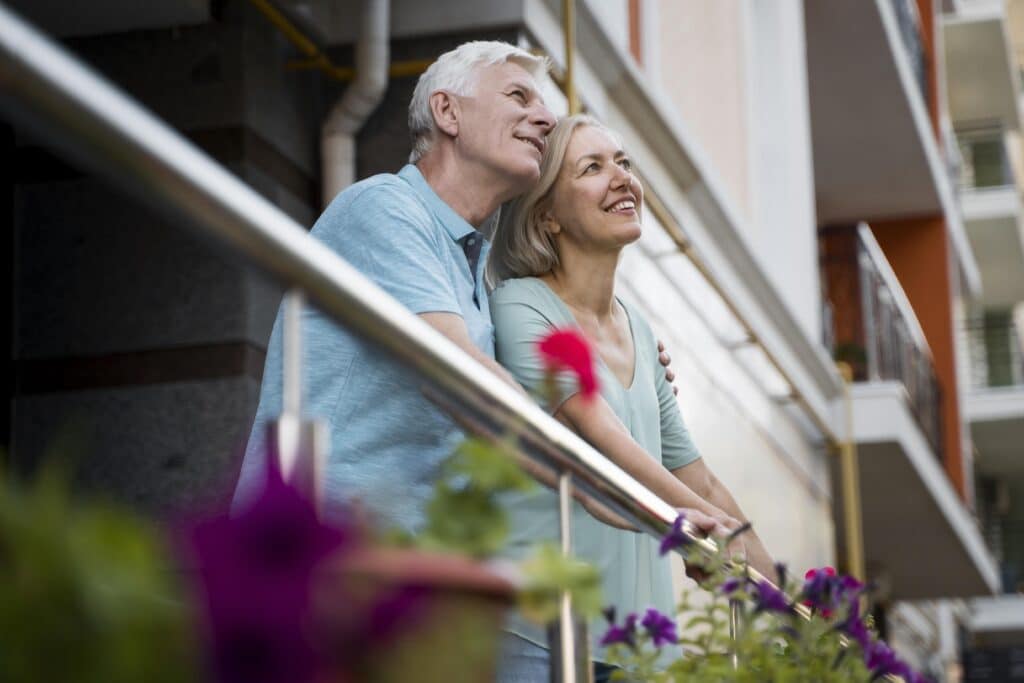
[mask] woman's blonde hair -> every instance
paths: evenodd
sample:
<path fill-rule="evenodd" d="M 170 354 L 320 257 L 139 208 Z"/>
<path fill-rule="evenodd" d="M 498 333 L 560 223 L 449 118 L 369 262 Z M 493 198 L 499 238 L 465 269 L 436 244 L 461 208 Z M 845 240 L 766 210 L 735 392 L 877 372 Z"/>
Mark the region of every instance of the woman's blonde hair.
<path fill-rule="evenodd" d="M 558 265 L 558 254 L 552 234 L 541 226 L 541 216 L 551 205 L 553 188 L 561 170 L 568 146 L 574 132 L 580 127 L 593 126 L 607 130 L 601 123 L 588 115 L 578 114 L 561 119 L 547 137 L 545 153 L 541 162 L 539 180 L 533 188 L 520 197 L 504 205 L 501 209 L 497 227 L 494 233 L 487 268 L 487 278 L 492 285 L 509 278 L 543 275 L 553 270 Z"/>

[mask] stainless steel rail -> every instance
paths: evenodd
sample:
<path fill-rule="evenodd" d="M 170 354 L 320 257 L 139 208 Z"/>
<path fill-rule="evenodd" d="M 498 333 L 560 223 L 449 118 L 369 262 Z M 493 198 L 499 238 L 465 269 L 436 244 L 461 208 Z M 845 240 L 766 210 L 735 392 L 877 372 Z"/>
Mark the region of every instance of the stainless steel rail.
<path fill-rule="evenodd" d="M 373 284 L 289 217 L 78 60 L 0 4 L 0 108 L 59 148 L 83 165 L 109 178 L 146 202 L 178 216 L 229 253 L 238 255 L 285 286 L 302 290 L 322 311 L 414 370 L 466 428 L 485 435 L 514 434 L 518 439 L 518 458 L 536 478 L 557 491 L 562 476 L 571 477 L 573 494 L 614 511 L 652 535 L 663 536 L 675 519 L 677 511 L 539 408 L 532 400 L 515 391 Z M 712 541 L 692 539 L 709 554 L 716 550 Z M 752 569 L 754 580 L 766 580 Z"/>

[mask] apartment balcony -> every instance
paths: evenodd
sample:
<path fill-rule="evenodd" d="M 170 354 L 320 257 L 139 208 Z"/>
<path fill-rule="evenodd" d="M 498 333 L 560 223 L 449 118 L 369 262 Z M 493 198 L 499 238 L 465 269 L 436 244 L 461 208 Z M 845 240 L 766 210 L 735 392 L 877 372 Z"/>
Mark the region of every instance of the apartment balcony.
<path fill-rule="evenodd" d="M 837 0 L 829 3 L 805 2 L 809 94 L 814 165 L 815 199 L 819 225 L 835 225 L 925 216 L 943 216 L 968 291 L 980 291 L 979 272 L 964 231 L 946 159 L 930 118 L 933 69 L 914 0 Z"/>
<path fill-rule="evenodd" d="M 855 384 L 852 388 L 853 434 L 859 452 L 865 552 L 869 575 L 886 581 L 893 600 L 928 599 L 990 594 L 999 588 L 998 569 L 975 524 L 946 475 L 943 465 L 941 406 L 943 396 L 934 369 L 930 349 L 911 306 L 869 228 L 864 224 L 821 229 L 820 237 L 823 277 L 834 313 L 835 356 L 853 366 Z M 943 557 L 943 572 L 921 572 L 922 557 Z"/>
<path fill-rule="evenodd" d="M 989 313 L 966 328 L 967 344 L 971 354 L 971 385 L 967 398 L 967 411 L 973 443 L 979 455 L 978 467 L 984 473 L 993 477 L 1024 479 L 1024 354 L 1017 328 L 1008 313 Z"/>
<path fill-rule="evenodd" d="M 948 102 L 950 115 L 955 125 L 998 122 L 1013 130 L 1020 127 L 1018 102 L 1020 89 L 1007 24 L 1005 0 L 965 0 L 957 4 L 956 10 L 943 16 L 943 39 L 947 77 Z"/>
<path fill-rule="evenodd" d="M 962 161 L 959 180 L 961 201 L 967 234 L 980 269 L 983 286 L 981 301 L 985 307 L 1008 307 L 1024 298 L 1024 232 L 1022 228 L 1020 191 L 1010 162 L 1005 132 L 999 127 L 969 130 L 961 130 L 958 134 L 958 144 Z"/>

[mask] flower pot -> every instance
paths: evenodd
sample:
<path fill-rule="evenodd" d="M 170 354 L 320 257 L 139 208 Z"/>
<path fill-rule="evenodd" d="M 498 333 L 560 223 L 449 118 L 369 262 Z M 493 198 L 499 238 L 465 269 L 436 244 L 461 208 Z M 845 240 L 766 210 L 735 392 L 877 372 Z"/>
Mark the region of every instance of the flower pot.
<path fill-rule="evenodd" d="M 324 681 L 394 682 L 405 681 L 475 683 L 493 680 L 498 643 L 505 610 L 514 603 L 515 585 L 487 565 L 462 556 L 392 548 L 362 548 L 330 560 L 319 572 L 314 593 L 316 632 L 329 635 L 321 641 L 328 668 Z"/>

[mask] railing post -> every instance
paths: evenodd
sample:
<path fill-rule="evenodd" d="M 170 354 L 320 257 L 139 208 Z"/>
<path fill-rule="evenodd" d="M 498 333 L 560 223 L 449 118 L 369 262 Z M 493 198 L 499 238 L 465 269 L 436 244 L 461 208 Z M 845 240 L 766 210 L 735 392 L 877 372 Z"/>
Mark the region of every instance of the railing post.
<path fill-rule="evenodd" d="M 739 638 L 739 611 L 742 605 L 738 600 L 730 599 L 729 604 L 729 635 L 731 647 L 731 663 L 734 670 L 739 670 L 739 656 L 737 643 Z"/>
<path fill-rule="evenodd" d="M 592 679 L 589 652 L 589 641 L 586 622 L 574 617 L 570 591 L 564 591 L 560 598 L 560 607 L 558 620 L 549 627 L 548 636 L 551 652 L 550 683 L 591 683 Z M 559 475 L 558 486 L 560 535 L 561 549 L 564 556 L 571 555 L 571 520 L 572 486 L 571 476 L 567 471 Z"/>
<path fill-rule="evenodd" d="M 302 318 L 304 303 L 304 296 L 300 289 L 292 289 L 286 293 L 283 304 L 282 412 L 279 417 L 267 426 L 268 443 L 270 447 L 269 457 L 274 458 L 286 481 L 290 482 L 316 503 L 318 510 L 322 502 L 322 475 L 327 449 L 328 436 L 324 423 L 314 420 L 303 420 L 302 354 Z"/>

